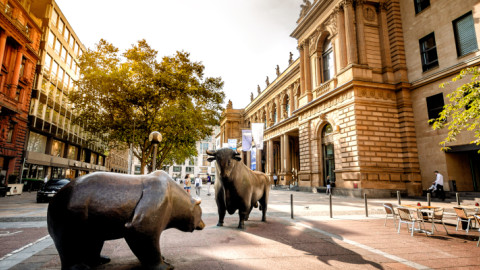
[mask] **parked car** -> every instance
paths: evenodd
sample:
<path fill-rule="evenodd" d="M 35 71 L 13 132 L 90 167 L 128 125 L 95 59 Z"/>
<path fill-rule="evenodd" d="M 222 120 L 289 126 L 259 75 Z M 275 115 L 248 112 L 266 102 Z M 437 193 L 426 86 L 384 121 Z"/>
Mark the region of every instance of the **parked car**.
<path fill-rule="evenodd" d="M 47 202 L 62 188 L 71 181 L 69 180 L 71 179 L 52 179 L 48 181 L 47 182 L 41 189 L 37 191 L 37 203 Z"/>

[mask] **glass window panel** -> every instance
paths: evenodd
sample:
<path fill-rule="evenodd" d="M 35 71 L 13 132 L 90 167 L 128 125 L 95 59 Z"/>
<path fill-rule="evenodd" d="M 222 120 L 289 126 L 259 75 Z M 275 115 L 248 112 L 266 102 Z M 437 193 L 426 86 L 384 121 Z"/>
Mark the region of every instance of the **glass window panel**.
<path fill-rule="evenodd" d="M 65 25 L 62 19 L 60 19 L 58 25 L 58 29 L 61 34 L 63 34 L 64 26 Z"/>
<path fill-rule="evenodd" d="M 52 68 L 51 72 L 54 78 L 55 77 L 57 76 L 58 65 L 56 61 L 53 61 L 52 66 Z"/>
<path fill-rule="evenodd" d="M 57 140 L 53 140 L 52 145 L 51 154 L 52 156 L 63 157 L 63 155 L 65 147 L 65 143 L 62 142 Z"/>
<path fill-rule="evenodd" d="M 42 153 L 45 153 L 47 141 L 47 137 L 43 135 L 34 132 L 30 132 L 29 137 L 27 148 L 27 151 Z"/>
<path fill-rule="evenodd" d="M 52 13 L 51 24 L 56 27 L 57 26 L 58 18 L 58 13 L 54 10 Z"/>
<path fill-rule="evenodd" d="M 64 35 L 65 41 L 69 42 L 67 41 L 69 41 L 70 32 L 68 28 L 69 27 L 65 27 Z"/>
<path fill-rule="evenodd" d="M 453 22 L 454 31 L 455 35 L 457 50 L 457 56 L 462 56 L 467 54 L 478 50 L 477 40 L 474 26 L 474 22 L 471 11 Z"/>
<path fill-rule="evenodd" d="M 37 114 L 36 114 L 38 118 L 43 119 L 43 117 L 44 107 L 45 107 L 43 103 L 39 102 L 38 105 L 37 110 Z"/>
<path fill-rule="evenodd" d="M 72 58 L 73 57 L 69 54 L 67 55 L 67 59 L 66 63 L 67 67 L 71 68 Z"/>
<path fill-rule="evenodd" d="M 51 46 L 49 47 L 53 49 L 54 47 L 54 43 L 56 38 L 52 31 L 50 29 L 48 39 L 48 45 Z"/>
<path fill-rule="evenodd" d="M 45 59 L 45 69 L 48 71 L 50 71 L 52 59 L 50 55 L 48 54 L 46 54 Z"/>
<path fill-rule="evenodd" d="M 57 55 L 60 55 L 62 45 L 61 47 L 61 43 L 59 39 L 57 37 L 55 45 L 55 53 L 56 51 Z"/>
<path fill-rule="evenodd" d="M 75 40 L 72 34 L 70 37 L 69 45 L 73 50 L 75 45 Z"/>
<path fill-rule="evenodd" d="M 68 53 L 66 48 L 64 46 L 63 49 L 61 53 L 61 58 L 65 63 L 67 58 Z"/>

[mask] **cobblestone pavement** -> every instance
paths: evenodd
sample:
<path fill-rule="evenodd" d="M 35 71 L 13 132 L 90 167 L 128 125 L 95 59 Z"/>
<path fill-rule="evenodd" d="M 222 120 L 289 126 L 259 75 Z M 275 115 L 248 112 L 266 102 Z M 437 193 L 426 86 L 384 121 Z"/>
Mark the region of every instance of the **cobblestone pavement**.
<path fill-rule="evenodd" d="M 227 215 L 224 227 L 217 227 L 216 207 L 213 196 L 207 196 L 205 186 L 201 195 L 202 200 L 203 218 L 207 226 L 204 230 L 186 233 L 173 229 L 164 231 L 161 238 L 162 255 L 177 269 L 335 269 L 339 268 L 350 269 L 478 269 L 480 265 L 480 248 L 475 247 L 479 232 L 473 229 L 467 235 L 463 230 L 455 231 L 455 226 L 447 225 L 448 235 L 440 224 L 434 235 L 430 236 L 416 232 L 412 238 L 403 224 L 399 234 L 390 219 L 384 227 L 384 211 L 382 206 L 384 202 L 398 203 L 396 199 L 372 199 L 368 201 L 368 218 L 366 217 L 365 204 L 363 199 L 332 196 L 332 218 L 330 218 L 329 198 L 324 194 L 317 194 L 284 190 L 272 190 L 269 203 L 266 223 L 260 221 L 261 214 L 257 208 L 253 210 L 245 230 L 237 230 L 238 215 Z M 56 250 L 46 230 L 46 204 L 35 204 L 35 192 L 10 197 L 0 198 L 0 242 L 8 243 L 8 248 L 0 248 L 0 269 L 60 269 L 60 261 Z M 140 265 L 123 239 L 106 242 L 102 252 L 113 260 L 97 269 L 139 269 Z M 431 205 L 443 207 L 452 213 L 455 202 L 435 202 Z M 424 197 L 412 199 L 402 199 L 402 204 L 415 204 L 419 202 L 425 205 Z M 290 202 L 291 194 L 294 202 L 294 219 L 291 219 Z M 450 215 L 450 223 L 455 224 L 454 216 Z M 426 223 L 427 229 L 432 225 Z"/>

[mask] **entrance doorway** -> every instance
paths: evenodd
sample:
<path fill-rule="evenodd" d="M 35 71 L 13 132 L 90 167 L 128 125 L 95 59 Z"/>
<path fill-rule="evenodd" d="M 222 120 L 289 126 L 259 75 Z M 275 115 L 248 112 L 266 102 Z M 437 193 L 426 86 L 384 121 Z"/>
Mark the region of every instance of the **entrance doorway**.
<path fill-rule="evenodd" d="M 335 165 L 334 149 L 333 138 L 333 128 L 329 123 L 324 126 L 322 130 L 322 139 L 323 173 L 323 182 L 325 187 L 327 184 L 328 179 L 333 187 L 335 183 L 335 173 L 334 175 Z"/>

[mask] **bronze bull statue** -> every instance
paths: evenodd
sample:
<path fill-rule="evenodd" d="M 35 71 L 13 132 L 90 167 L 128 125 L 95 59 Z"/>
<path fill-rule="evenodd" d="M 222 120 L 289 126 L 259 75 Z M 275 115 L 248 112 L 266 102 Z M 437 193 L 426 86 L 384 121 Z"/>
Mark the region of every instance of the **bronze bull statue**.
<path fill-rule="evenodd" d="M 215 151 L 207 149 L 206 153 L 210 156 L 207 160 L 210 162 L 216 160 L 216 169 L 218 178 L 214 185 L 215 189 L 215 194 L 219 218 L 217 226 L 223 226 L 226 210 L 231 216 L 238 208 L 239 212 L 239 223 L 238 228 L 245 229 L 244 221 L 248 220 L 251 211 L 253 207 L 257 207 L 259 202 L 262 213 L 262 221 L 266 222 L 266 216 L 268 199 L 270 187 L 270 179 L 263 173 L 250 170 L 246 165 L 241 162 L 241 158 L 239 153 L 231 149 L 223 148 Z"/>
<path fill-rule="evenodd" d="M 193 199 L 163 171 L 156 171 L 150 174 L 134 176 L 114 173 L 93 173 L 78 178 L 69 183 L 55 195 L 49 205 L 47 215 L 48 230 L 54 242 L 60 256 L 62 269 L 87 269 L 96 265 L 109 262 L 109 258 L 100 255 L 105 240 L 124 238 L 132 251 L 140 261 L 143 267 L 150 269 L 170 269 L 169 265 L 165 263 L 161 255 L 159 242 L 162 231 L 169 228 L 175 228 L 187 232 L 193 232 L 194 229 L 201 230 L 206 226 L 201 218 L 202 212 L 199 201 Z"/>

